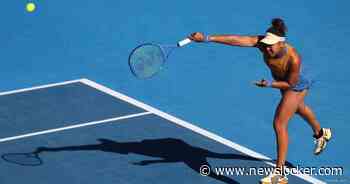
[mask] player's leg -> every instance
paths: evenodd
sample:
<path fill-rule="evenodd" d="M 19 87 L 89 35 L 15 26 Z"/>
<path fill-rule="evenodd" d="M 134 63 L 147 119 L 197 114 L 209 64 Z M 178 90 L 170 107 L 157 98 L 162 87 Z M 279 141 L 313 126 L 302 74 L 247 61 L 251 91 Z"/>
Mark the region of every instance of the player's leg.
<path fill-rule="evenodd" d="M 297 92 L 290 90 L 282 92 L 282 98 L 279 104 L 276 109 L 274 120 L 273 124 L 276 136 L 277 148 L 277 156 L 276 167 L 275 171 L 268 176 L 260 180 L 261 184 L 274 182 L 283 183 L 287 183 L 288 181 L 287 177 L 282 173 L 283 171 L 286 159 L 288 147 L 288 133 L 287 128 L 288 122 L 293 115 L 294 115 L 297 110 L 299 105 L 303 100 L 306 93 L 306 89 L 302 92 Z"/>
<path fill-rule="evenodd" d="M 304 120 L 308 122 L 308 123 L 312 128 L 314 132 L 314 136 L 312 136 L 316 139 L 315 144 L 314 154 L 317 155 L 319 154 L 326 148 L 327 142 L 328 141 L 330 140 L 332 135 L 331 130 L 332 129 L 326 128 L 321 128 L 320 124 L 317 120 L 315 115 L 312 111 L 312 109 L 303 102 L 301 103 L 300 103 L 298 107 L 297 112 Z"/>
<path fill-rule="evenodd" d="M 315 136 L 318 136 L 320 134 L 321 128 L 320 124 L 316 118 L 315 114 L 313 112 L 310 107 L 305 104 L 304 101 L 303 102 L 299 104 L 297 111 L 298 116 L 299 115 L 310 125 L 313 130 Z"/>
<path fill-rule="evenodd" d="M 286 158 L 288 147 L 288 135 L 287 128 L 288 122 L 297 110 L 299 105 L 303 100 L 307 92 L 307 90 L 305 90 L 301 92 L 297 92 L 290 90 L 284 92 L 281 100 L 276 110 L 273 124 L 276 135 L 277 149 L 277 160 L 276 165 L 277 167 L 281 167 L 284 165 Z"/>

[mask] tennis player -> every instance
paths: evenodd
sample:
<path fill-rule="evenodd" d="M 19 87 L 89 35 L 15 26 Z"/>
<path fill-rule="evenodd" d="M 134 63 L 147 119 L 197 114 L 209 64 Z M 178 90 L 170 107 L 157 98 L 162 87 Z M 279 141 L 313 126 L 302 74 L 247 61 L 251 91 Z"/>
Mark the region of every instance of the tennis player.
<path fill-rule="evenodd" d="M 257 47 L 262 54 L 263 60 L 270 70 L 274 81 L 265 80 L 265 79 L 255 82 L 255 85 L 262 88 L 272 88 L 281 90 L 281 99 L 276 109 L 273 124 L 276 136 L 277 148 L 277 156 L 275 172 L 262 179 L 261 182 L 279 181 L 281 183 L 287 182 L 287 177 L 283 174 L 286 158 L 288 146 L 288 133 L 287 128 L 288 122 L 292 116 L 296 113 L 306 120 L 313 130 L 316 145 L 313 154 L 318 155 L 326 148 L 326 144 L 331 138 L 331 130 L 328 128 L 321 128 L 320 124 L 309 106 L 305 104 L 304 99 L 311 85 L 311 81 L 301 74 L 301 59 L 296 49 L 286 42 L 286 36 L 287 28 L 283 20 L 279 18 L 272 19 L 271 25 L 267 30 L 265 35 L 250 36 L 234 35 L 205 35 L 199 32 L 192 33 L 189 38 L 196 42 L 212 42 L 234 46 L 249 47 Z"/>

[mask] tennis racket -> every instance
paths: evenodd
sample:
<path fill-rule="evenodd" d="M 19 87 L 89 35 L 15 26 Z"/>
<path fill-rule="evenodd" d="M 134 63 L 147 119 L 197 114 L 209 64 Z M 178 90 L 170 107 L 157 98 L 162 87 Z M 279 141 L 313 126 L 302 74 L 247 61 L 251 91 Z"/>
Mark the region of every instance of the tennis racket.
<path fill-rule="evenodd" d="M 182 47 L 190 43 L 192 41 L 188 38 L 180 41 L 176 44 L 170 45 L 164 45 L 152 43 L 146 43 L 138 46 L 130 53 L 128 62 L 131 71 L 134 76 L 138 78 L 143 79 L 150 78 L 157 74 L 162 68 L 167 59 L 170 54 L 174 49 Z"/>

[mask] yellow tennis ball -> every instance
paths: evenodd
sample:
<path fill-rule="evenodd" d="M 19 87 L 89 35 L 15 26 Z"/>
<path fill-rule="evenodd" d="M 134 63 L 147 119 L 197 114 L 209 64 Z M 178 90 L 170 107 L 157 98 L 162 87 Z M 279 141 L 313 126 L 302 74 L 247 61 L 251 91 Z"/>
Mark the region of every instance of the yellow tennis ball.
<path fill-rule="evenodd" d="M 35 11 L 36 7 L 36 5 L 35 4 L 31 2 L 32 3 L 27 3 L 26 8 L 26 9 L 28 12 L 32 12 Z"/>

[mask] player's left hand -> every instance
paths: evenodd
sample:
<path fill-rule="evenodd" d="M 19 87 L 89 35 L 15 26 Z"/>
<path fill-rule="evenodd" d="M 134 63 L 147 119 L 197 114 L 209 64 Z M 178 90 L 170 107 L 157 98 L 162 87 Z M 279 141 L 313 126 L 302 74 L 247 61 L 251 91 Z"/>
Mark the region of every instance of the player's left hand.
<path fill-rule="evenodd" d="M 254 84 L 259 87 L 269 87 L 270 86 L 270 82 L 268 80 L 262 79 L 259 81 L 255 81 Z"/>

